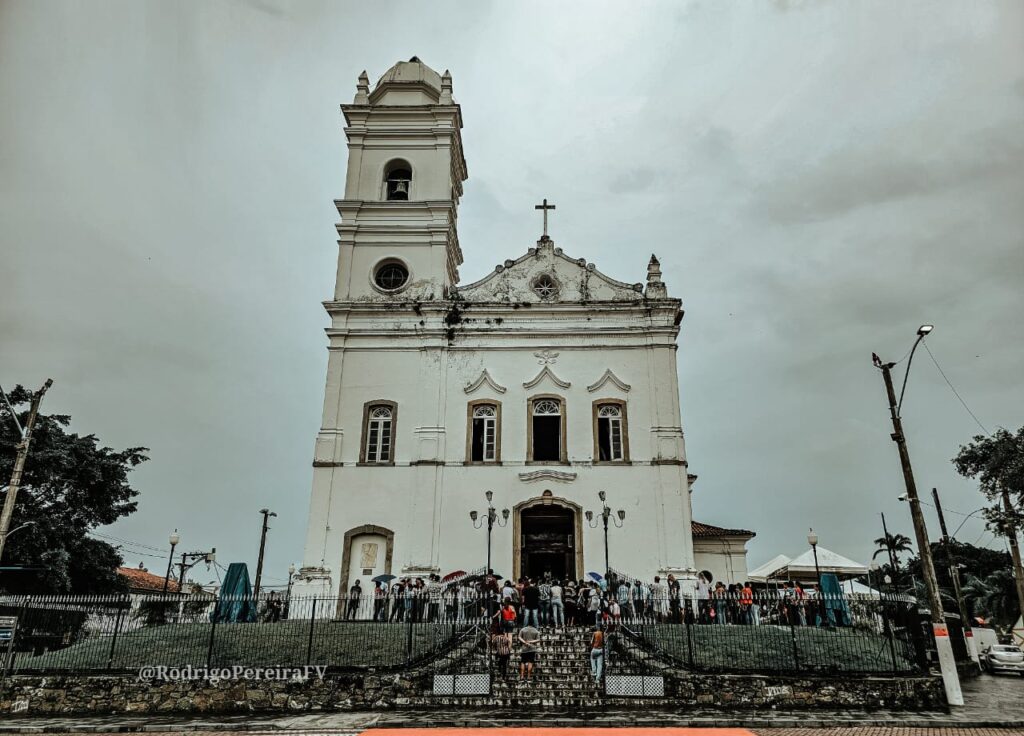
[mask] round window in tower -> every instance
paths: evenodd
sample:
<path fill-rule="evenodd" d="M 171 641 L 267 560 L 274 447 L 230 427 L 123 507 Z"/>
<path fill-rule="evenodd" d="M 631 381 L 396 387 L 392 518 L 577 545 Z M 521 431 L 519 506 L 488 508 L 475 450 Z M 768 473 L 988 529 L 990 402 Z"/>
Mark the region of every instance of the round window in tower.
<path fill-rule="evenodd" d="M 394 261 L 387 261 L 378 266 L 374 275 L 374 282 L 377 287 L 385 291 L 397 291 L 406 285 L 409 279 L 409 272 L 406 266 L 400 262 Z"/>

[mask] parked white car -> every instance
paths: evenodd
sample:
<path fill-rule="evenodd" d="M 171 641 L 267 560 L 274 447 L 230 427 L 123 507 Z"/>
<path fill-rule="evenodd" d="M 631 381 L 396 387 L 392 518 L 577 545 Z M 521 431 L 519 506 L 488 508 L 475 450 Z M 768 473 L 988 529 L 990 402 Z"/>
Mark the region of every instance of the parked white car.
<path fill-rule="evenodd" d="M 1018 646 L 995 644 L 980 653 L 981 666 L 988 672 L 993 674 L 1001 672 L 1024 675 L 1024 653 Z"/>

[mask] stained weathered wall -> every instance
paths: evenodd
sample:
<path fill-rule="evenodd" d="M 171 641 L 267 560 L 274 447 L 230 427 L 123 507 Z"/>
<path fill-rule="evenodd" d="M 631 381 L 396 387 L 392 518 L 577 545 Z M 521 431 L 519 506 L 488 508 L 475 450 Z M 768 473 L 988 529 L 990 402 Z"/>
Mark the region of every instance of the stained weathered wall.
<path fill-rule="evenodd" d="M 437 708 L 480 707 L 515 707 L 541 710 L 552 705 L 526 691 L 512 703 L 494 699 L 434 697 L 429 694 L 432 681 L 430 675 L 367 675 L 331 676 L 301 683 L 281 682 L 224 681 L 217 683 L 190 681 L 156 684 L 129 676 L 56 677 L 12 676 L 0 685 L 0 714 L 25 716 L 128 713 L 139 714 L 188 713 L 224 714 L 317 711 L 386 710 L 398 707 Z M 773 707 L 787 709 L 885 708 L 898 710 L 943 709 L 946 703 L 940 679 L 932 677 L 902 678 L 845 677 L 832 678 L 745 676 L 680 674 L 666 679 L 666 698 L 643 699 L 602 698 L 593 702 L 595 708 L 616 707 L 671 708 L 694 705 L 735 709 Z"/>

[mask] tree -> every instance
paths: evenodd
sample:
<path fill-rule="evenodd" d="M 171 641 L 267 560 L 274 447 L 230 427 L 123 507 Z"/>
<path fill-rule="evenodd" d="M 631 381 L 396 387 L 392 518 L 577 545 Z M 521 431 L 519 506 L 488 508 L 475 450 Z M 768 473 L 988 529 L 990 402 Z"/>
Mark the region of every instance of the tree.
<path fill-rule="evenodd" d="M 962 589 L 966 599 L 972 603 L 975 615 L 981 615 L 1004 628 L 1012 626 L 1019 614 L 1016 596 L 1015 581 L 1011 571 L 1005 568 L 992 572 L 984 578 L 968 576 Z"/>
<path fill-rule="evenodd" d="M 14 514 L 12 528 L 24 527 L 9 537 L 2 565 L 29 568 L 25 571 L 0 571 L 0 590 L 17 593 L 115 593 L 124 588 L 115 571 L 123 561 L 114 546 L 87 535 L 95 528 L 112 523 L 136 510 L 138 492 L 129 485 L 128 473 L 147 459 L 147 448 L 135 447 L 118 450 L 101 446 L 96 436 L 67 432 L 71 416 L 39 414 Z M 0 478 L 10 477 L 19 438 L 14 422 L 6 408 L 0 404 Z M 23 423 L 32 394 L 18 385 L 8 396 Z"/>
<path fill-rule="evenodd" d="M 979 481 L 980 489 L 993 506 L 985 511 L 988 526 L 991 530 L 1005 537 L 1010 545 L 1019 611 L 1024 614 L 1024 573 L 1016 534 L 1024 525 L 1024 515 L 1020 512 L 1024 504 L 1024 426 L 1014 433 L 1001 428 L 990 436 L 976 435 L 971 443 L 961 447 L 959 453 L 952 461 L 959 474 Z"/>
<path fill-rule="evenodd" d="M 898 564 L 898 555 L 901 553 L 912 553 L 912 540 L 908 537 L 899 533 L 895 534 L 887 533 L 886 536 L 875 539 L 874 542 L 878 548 L 873 555 L 872 559 L 876 558 L 882 553 L 891 554 L 893 560 Z"/>
<path fill-rule="evenodd" d="M 944 602 L 946 611 L 950 613 L 960 613 L 954 598 L 954 588 L 950 570 L 953 565 L 959 567 L 963 584 L 962 589 L 969 612 L 990 617 L 992 605 L 990 601 L 981 601 L 977 596 L 983 596 L 981 588 L 968 589 L 966 582 L 972 579 L 978 580 L 980 584 L 996 573 L 1011 574 L 1011 558 L 1007 552 L 980 547 L 950 539 L 948 545 L 937 541 L 931 544 L 933 558 L 936 564 L 936 574 Z M 906 570 L 913 580 L 921 577 L 920 558 L 916 556 L 907 561 Z M 1016 602 L 1012 606 L 1016 611 Z"/>

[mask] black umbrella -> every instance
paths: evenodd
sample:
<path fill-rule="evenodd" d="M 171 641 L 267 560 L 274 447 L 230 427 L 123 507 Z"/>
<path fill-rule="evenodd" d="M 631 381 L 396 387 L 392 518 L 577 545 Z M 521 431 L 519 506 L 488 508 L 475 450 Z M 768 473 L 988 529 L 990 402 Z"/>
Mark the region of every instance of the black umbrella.
<path fill-rule="evenodd" d="M 372 582 L 387 583 L 396 578 L 397 576 L 390 574 L 382 574 L 372 578 Z"/>

